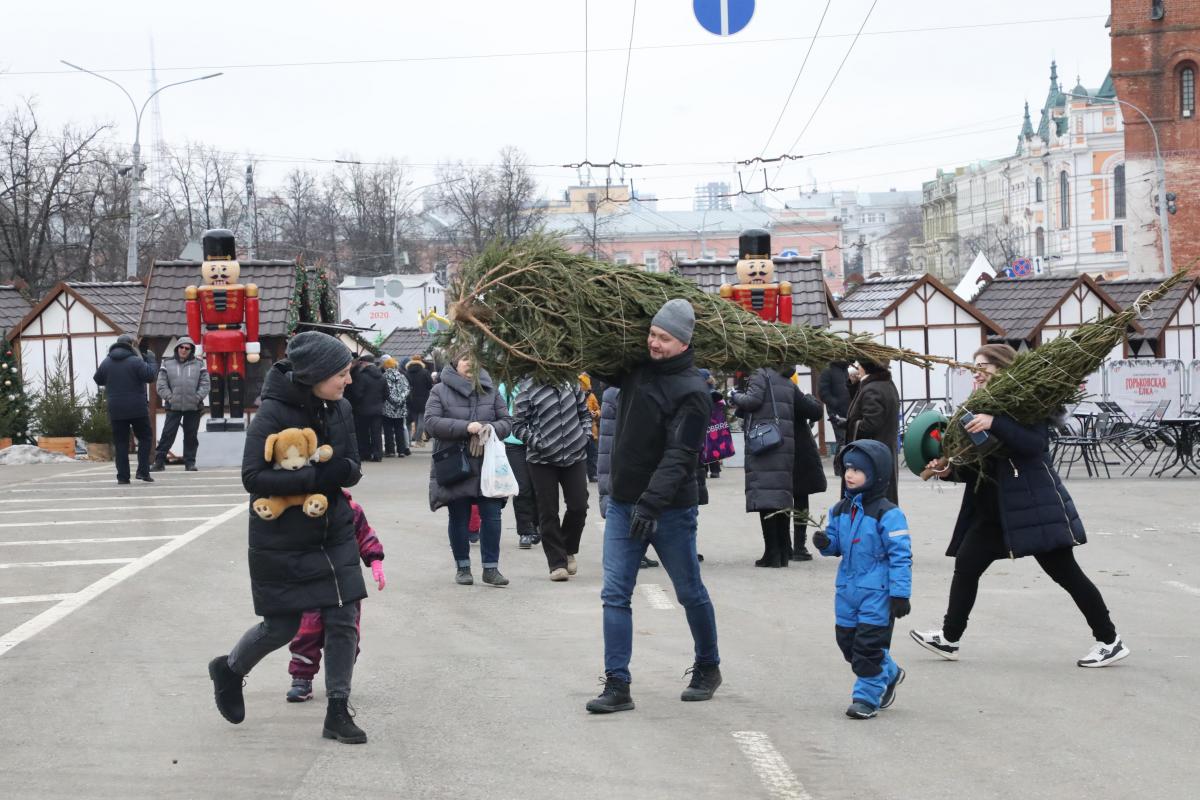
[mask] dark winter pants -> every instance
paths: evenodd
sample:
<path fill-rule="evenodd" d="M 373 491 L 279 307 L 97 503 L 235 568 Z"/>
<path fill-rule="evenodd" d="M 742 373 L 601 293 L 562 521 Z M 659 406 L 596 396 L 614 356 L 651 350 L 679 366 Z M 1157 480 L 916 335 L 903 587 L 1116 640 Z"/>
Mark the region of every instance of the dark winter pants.
<path fill-rule="evenodd" d="M 518 484 L 519 492 L 512 500 L 518 535 L 536 534 L 539 530 L 536 494 L 526 459 L 526 446 L 506 443 L 505 447 L 507 460 Z"/>
<path fill-rule="evenodd" d="M 321 609 L 313 609 L 303 613 L 298 631 L 292 640 L 289 647 L 292 657 L 289 663 L 289 673 L 292 677 L 312 680 L 319 670 L 322 653 L 326 640 L 326 630 Z M 361 650 L 358 645 L 361 641 L 361 607 L 359 602 L 353 605 L 359 610 L 355 617 L 356 633 L 355 659 Z"/>
<path fill-rule="evenodd" d="M 192 466 L 195 462 L 198 446 L 198 431 L 201 414 L 201 410 L 185 411 L 178 411 L 168 410 L 165 416 L 162 432 L 156 450 L 156 461 L 165 462 L 169 451 L 175 441 L 181 422 L 184 433 L 184 463 Z"/>
<path fill-rule="evenodd" d="M 358 641 L 359 602 L 354 602 L 341 607 L 334 606 L 320 609 L 325 629 L 326 681 L 326 694 L 329 699 L 344 699 L 349 697 Z M 228 656 L 228 664 L 233 671 L 244 676 L 268 654 L 289 644 L 301 627 L 302 612 L 264 616 L 261 622 L 247 631 L 236 644 Z"/>
<path fill-rule="evenodd" d="M 581 460 L 569 466 L 563 467 L 532 463 L 528 464 L 530 475 L 535 488 L 542 545 L 551 571 L 567 567 L 567 555 L 577 555 L 588 509 L 588 496 L 586 460 Z M 561 485 L 567 511 L 559 521 L 559 489 Z"/>
<path fill-rule="evenodd" d="M 1003 538 L 995 523 L 990 521 L 977 521 L 967 532 L 957 552 L 947 611 L 942 630 L 945 639 L 954 642 L 959 641 L 967 626 L 968 618 L 976 599 L 980 578 L 998 556 L 996 541 Z M 1107 643 L 1115 639 L 1116 631 L 1099 590 L 1083 572 L 1075 559 L 1072 546 L 1034 556 L 1048 576 L 1067 591 L 1085 617 L 1096 640 Z"/>
<path fill-rule="evenodd" d="M 854 627 L 835 625 L 835 632 L 838 645 L 857 678 L 852 691 L 852 699 L 864 702 L 873 707 L 878 707 L 884 691 L 891 680 L 895 679 L 899 669 L 891 658 L 889 652 L 894 624 L 894 620 L 886 626 L 861 623 Z"/>
<path fill-rule="evenodd" d="M 453 555 L 458 567 L 471 568 L 470 552 L 469 525 L 473 505 L 477 505 L 481 517 L 480 546 L 481 565 L 485 568 L 497 568 L 500 550 L 501 516 L 504 500 L 492 498 L 464 498 L 450 502 L 447 506 L 449 519 L 448 528 L 448 536 Z"/>
<path fill-rule="evenodd" d="M 407 438 L 407 423 L 404 417 L 397 418 L 384 416 L 382 420 L 382 427 L 384 439 L 384 454 L 389 455 L 397 455 L 406 454 L 409 450 Z"/>
<path fill-rule="evenodd" d="M 110 419 L 113 435 L 113 446 L 118 480 L 128 481 L 130 477 L 129 454 L 131 429 L 137 440 L 137 476 L 149 476 L 149 460 L 152 441 L 152 433 L 148 416 L 131 419 Z"/>
<path fill-rule="evenodd" d="M 598 441 L 589 437 L 587 441 L 586 452 L 587 477 L 590 482 L 594 482 L 598 480 Z"/>
<path fill-rule="evenodd" d="M 383 415 L 372 415 L 370 416 L 356 416 L 355 423 L 360 458 L 365 461 L 381 459 L 383 454 Z"/>

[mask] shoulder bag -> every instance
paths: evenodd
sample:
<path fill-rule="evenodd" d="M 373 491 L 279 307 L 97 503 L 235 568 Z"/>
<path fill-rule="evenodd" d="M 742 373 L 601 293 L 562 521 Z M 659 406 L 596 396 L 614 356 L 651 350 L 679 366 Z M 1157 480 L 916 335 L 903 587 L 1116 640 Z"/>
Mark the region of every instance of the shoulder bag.
<path fill-rule="evenodd" d="M 765 374 L 767 386 L 772 408 L 773 421 L 765 421 L 755 422 L 745 434 L 746 446 L 747 453 L 751 455 L 759 455 L 780 446 L 783 442 L 770 374 Z"/>

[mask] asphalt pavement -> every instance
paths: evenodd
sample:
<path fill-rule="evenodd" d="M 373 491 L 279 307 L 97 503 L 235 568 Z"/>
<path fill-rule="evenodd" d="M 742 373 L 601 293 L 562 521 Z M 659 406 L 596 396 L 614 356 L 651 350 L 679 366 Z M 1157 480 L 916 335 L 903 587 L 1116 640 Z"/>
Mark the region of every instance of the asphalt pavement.
<path fill-rule="evenodd" d="M 1194 758 L 1200 741 L 1200 645 L 1194 630 L 1200 607 L 1200 524 L 1191 513 L 1199 483 L 1187 479 L 1070 480 L 1091 540 L 1076 555 L 1103 593 L 1132 656 L 1109 669 L 1083 670 L 1074 664 L 1091 646 L 1089 631 L 1070 599 L 1028 559 L 998 563 L 986 574 L 959 662 L 944 662 L 907 640 L 908 627 L 939 627 L 953 564 L 943 553 L 958 507 L 960 488 L 927 486 L 907 477 L 900 489 L 915 551 L 913 614 L 899 623 L 892 654 L 909 673 L 894 706 L 868 722 L 844 717 L 853 677 L 833 641 L 833 559 L 770 570 L 751 566 L 761 549 L 756 515 L 744 514 L 741 470 L 730 469 L 709 485 L 714 500 L 700 514 L 704 576 L 716 607 L 725 683 L 710 703 L 680 703 L 692 642 L 663 569 L 643 570 L 634 602 L 634 711 L 597 718 L 583 711 L 602 674 L 600 563 L 602 523 L 593 502 L 575 579 L 552 584 L 542 552 L 518 550 L 511 509 L 505 509 L 501 569 L 513 582 L 506 588 L 456 586 L 443 513 L 428 512 L 428 453 L 369 465 L 356 494 L 385 546 L 388 587 L 363 601 L 362 644 L 351 700 L 371 741 L 352 747 L 320 738 L 325 699 L 319 676 L 315 701 L 289 705 L 286 649 L 267 658 L 246 680 L 247 720 L 232 727 L 215 710 L 205 665 L 254 623 L 245 558 L 246 504 L 236 470 L 168 471 L 154 483 L 117 487 L 111 465 L 66 464 L 0 468 L 7 479 L 0 495 L 0 797 L 13 798 L 763 798 L 1187 797 L 1200 777 Z M 828 494 L 813 501 L 815 514 L 834 499 Z"/>

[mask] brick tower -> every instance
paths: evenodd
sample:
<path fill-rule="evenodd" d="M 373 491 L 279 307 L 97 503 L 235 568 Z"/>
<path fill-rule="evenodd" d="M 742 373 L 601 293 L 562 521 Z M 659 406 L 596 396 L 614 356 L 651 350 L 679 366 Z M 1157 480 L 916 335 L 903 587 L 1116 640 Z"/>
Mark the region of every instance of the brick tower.
<path fill-rule="evenodd" d="M 1167 191 L 1175 194 L 1178 212 L 1169 218 L 1174 268 L 1192 265 L 1193 272 L 1200 272 L 1200 263 L 1192 264 L 1200 254 L 1200 120 L 1197 116 L 1197 79 L 1200 75 L 1200 0 L 1113 0 L 1111 17 L 1112 75 L 1117 97 L 1140 108 L 1154 122 L 1165 164 Z M 1131 195 L 1148 194 L 1152 200 L 1156 191 L 1154 135 L 1139 113 L 1122 105 L 1125 133 L 1126 175 Z M 1160 275 L 1163 271 L 1160 236 L 1154 202 L 1129 204 L 1128 245 L 1131 277 Z"/>

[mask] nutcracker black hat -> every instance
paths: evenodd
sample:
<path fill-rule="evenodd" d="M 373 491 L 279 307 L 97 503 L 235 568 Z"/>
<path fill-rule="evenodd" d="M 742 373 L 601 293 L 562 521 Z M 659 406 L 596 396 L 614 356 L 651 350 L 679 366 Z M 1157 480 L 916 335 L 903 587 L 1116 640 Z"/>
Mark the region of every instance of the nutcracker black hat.
<path fill-rule="evenodd" d="M 769 259 L 771 252 L 770 232 L 762 229 L 748 229 L 741 233 L 739 239 L 739 259 Z"/>
<path fill-rule="evenodd" d="M 202 239 L 203 256 L 205 261 L 224 260 L 236 260 L 236 241 L 232 231 L 225 229 L 212 229 L 204 232 Z"/>

